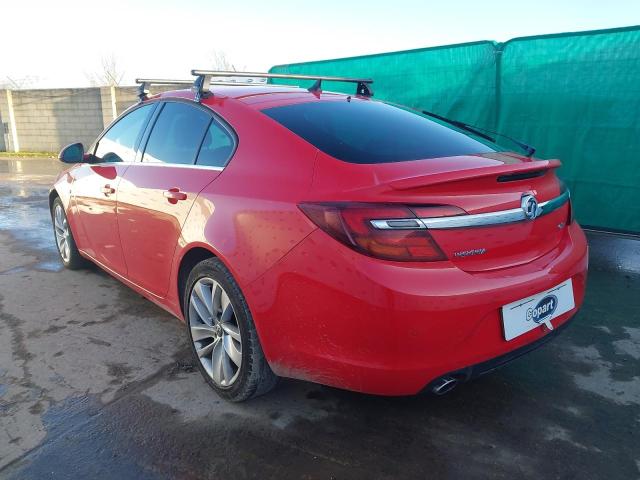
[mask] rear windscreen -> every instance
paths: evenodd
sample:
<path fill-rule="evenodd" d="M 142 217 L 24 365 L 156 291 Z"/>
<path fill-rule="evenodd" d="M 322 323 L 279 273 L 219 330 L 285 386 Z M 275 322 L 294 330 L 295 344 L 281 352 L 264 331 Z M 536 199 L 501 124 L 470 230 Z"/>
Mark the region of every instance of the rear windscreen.
<path fill-rule="evenodd" d="M 486 142 L 478 140 L 457 130 L 433 121 L 419 113 L 380 102 L 353 99 L 335 101 L 320 101 L 275 107 L 261 111 L 324 152 L 336 158 L 347 162 L 363 164 L 383 163 L 493 152 L 499 148 Z"/>

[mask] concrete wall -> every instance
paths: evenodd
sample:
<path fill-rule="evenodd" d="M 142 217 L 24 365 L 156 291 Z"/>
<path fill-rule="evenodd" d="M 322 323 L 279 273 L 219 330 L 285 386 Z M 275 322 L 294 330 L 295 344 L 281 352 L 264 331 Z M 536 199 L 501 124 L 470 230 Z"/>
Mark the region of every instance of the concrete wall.
<path fill-rule="evenodd" d="M 56 152 L 69 143 L 82 142 L 87 148 L 95 139 L 118 115 L 137 102 L 137 87 L 94 87 L 92 88 L 18 90 L 0 90 L 0 151 L 51 151 Z M 152 93 L 170 90 L 177 87 L 152 87 Z"/>
<path fill-rule="evenodd" d="M 57 151 L 61 146 L 79 141 L 88 146 L 103 128 L 102 113 L 100 106 L 100 88 L 87 89 L 27 90 L 13 92 L 13 105 L 20 150 L 25 151 Z"/>

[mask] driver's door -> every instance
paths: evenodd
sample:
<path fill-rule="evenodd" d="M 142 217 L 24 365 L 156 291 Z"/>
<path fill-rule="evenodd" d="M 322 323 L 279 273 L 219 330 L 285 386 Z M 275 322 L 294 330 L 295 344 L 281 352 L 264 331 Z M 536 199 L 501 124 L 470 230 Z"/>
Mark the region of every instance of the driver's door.
<path fill-rule="evenodd" d="M 123 175 L 135 159 L 136 150 L 144 129 L 156 106 L 155 104 L 147 104 L 133 110 L 114 123 L 98 141 L 93 154 L 93 161 L 79 166 L 74 172 L 74 182 L 72 188 L 73 200 L 77 209 L 79 223 L 82 233 L 78 247 L 102 265 L 121 275 L 126 276 L 127 270 L 119 236 L 116 215 L 116 202 L 119 186 Z"/>

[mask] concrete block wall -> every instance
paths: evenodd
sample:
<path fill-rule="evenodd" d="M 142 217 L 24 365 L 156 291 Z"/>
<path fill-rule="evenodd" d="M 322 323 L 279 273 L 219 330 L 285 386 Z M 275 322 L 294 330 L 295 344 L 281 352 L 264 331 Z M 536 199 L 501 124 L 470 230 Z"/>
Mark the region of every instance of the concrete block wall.
<path fill-rule="evenodd" d="M 116 107 L 119 115 L 132 105 L 138 102 L 138 87 L 117 87 L 116 92 Z M 151 86 L 150 91 L 150 95 L 178 89 L 184 89 L 185 85 L 165 86 L 159 86 Z"/>
<path fill-rule="evenodd" d="M 85 89 L 25 90 L 12 92 L 15 123 L 21 151 L 56 151 L 67 144 L 79 141 L 88 146 L 102 129 L 103 125 L 100 96 L 100 88 L 87 88 Z"/>
<path fill-rule="evenodd" d="M 138 95 L 137 97 L 138 87 L 120 87 L 117 92 L 116 99 L 116 107 L 119 114 L 123 112 L 132 105 L 138 102 Z M 151 92 L 152 94 L 158 92 L 160 87 L 152 87 Z"/>
<path fill-rule="evenodd" d="M 0 151 L 49 151 L 56 152 L 69 143 L 82 142 L 87 148 L 95 139 L 114 119 L 137 101 L 137 87 L 94 87 L 92 88 L 14 90 L 0 90 Z M 151 94 L 183 87 L 162 86 L 152 88 Z"/>

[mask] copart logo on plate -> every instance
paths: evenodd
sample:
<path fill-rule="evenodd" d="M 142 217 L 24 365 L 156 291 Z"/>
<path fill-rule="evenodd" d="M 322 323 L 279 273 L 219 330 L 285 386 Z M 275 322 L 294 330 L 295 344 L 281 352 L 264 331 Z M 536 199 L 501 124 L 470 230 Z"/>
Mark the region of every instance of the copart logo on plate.
<path fill-rule="evenodd" d="M 547 295 L 541 299 L 535 307 L 527 309 L 527 321 L 533 320 L 536 323 L 540 323 L 551 317 L 555 311 L 557 307 L 558 300 L 555 295 Z"/>

